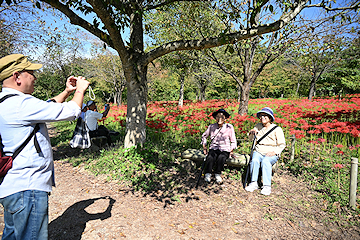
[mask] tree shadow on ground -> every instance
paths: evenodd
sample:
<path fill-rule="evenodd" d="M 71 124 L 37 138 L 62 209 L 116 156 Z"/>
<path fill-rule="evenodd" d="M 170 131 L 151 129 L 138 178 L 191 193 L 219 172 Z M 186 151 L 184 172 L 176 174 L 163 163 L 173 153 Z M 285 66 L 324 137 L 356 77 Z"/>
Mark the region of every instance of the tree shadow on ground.
<path fill-rule="evenodd" d="M 145 181 L 154 187 L 141 192 L 142 196 L 149 196 L 164 204 L 162 208 L 166 208 L 178 202 L 184 202 L 195 201 L 200 199 L 199 193 L 202 192 L 207 195 L 219 194 L 228 191 L 225 186 L 228 184 L 242 185 L 241 181 L 234 180 L 224 174 L 223 177 L 224 184 L 222 185 L 215 183 L 215 179 L 210 183 L 204 182 L 204 176 L 202 175 L 199 182 L 198 188 L 195 187 L 200 173 L 200 167 L 193 160 L 180 160 L 172 163 L 166 166 L 157 166 L 159 171 L 163 173 L 167 170 L 167 174 L 163 176 L 157 176 L 155 177 L 151 175 L 143 178 L 139 177 L 138 184 L 143 184 Z M 120 189 L 118 190 L 124 194 L 135 193 L 136 191 L 133 187 Z"/>
<path fill-rule="evenodd" d="M 188 202 L 194 200 L 199 200 L 199 194 L 194 190 L 201 191 L 207 195 L 214 194 L 218 194 L 224 191 L 222 186 L 213 182 L 209 184 L 205 182 L 202 175 L 198 188 L 195 188 L 200 171 L 201 164 L 187 159 L 182 160 L 174 155 L 179 155 L 178 149 L 180 149 L 184 146 L 178 146 L 174 143 L 163 147 L 169 152 L 168 156 L 161 156 L 157 150 L 151 145 L 138 148 L 132 152 L 129 157 L 129 162 L 134 154 L 141 157 L 142 161 L 140 168 L 132 173 L 132 180 L 130 186 L 125 187 L 120 185 L 118 191 L 127 194 L 139 194 L 145 196 L 149 196 L 164 204 L 164 209 L 178 202 Z M 75 163 L 73 159 L 71 163 L 75 166 L 87 161 L 89 156 L 87 150 L 74 149 L 68 146 L 60 146 L 54 149 L 54 160 L 62 160 L 65 158 L 78 158 Z M 224 177 L 224 181 L 230 184 L 239 184 L 234 182 L 235 180 Z M 149 170 L 146 166 L 149 164 L 155 165 L 155 169 Z M 126 162 L 126 157 L 124 157 Z"/>
<path fill-rule="evenodd" d="M 114 204 L 115 200 L 110 197 L 100 197 L 98 198 L 88 199 L 77 202 L 66 209 L 64 213 L 49 224 L 49 239 L 54 239 L 59 240 L 63 239 L 66 240 L 70 239 L 74 240 L 81 239 L 82 234 L 86 226 L 86 223 L 90 221 L 99 219 L 103 220 L 111 217 L 111 211 Z M 109 204 L 107 208 L 104 212 L 92 214 L 87 212 L 85 209 L 96 201 L 102 199 L 109 199 Z"/>

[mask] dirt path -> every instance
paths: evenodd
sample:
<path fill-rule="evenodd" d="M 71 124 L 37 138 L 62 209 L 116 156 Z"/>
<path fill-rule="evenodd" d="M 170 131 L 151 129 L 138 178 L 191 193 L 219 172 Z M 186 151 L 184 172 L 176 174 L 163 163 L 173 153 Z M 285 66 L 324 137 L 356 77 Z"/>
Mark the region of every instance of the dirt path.
<path fill-rule="evenodd" d="M 346 228 L 333 221 L 328 221 L 332 217 L 320 209 L 326 208 L 315 200 L 316 193 L 308 189 L 307 185 L 284 172 L 279 171 L 273 178 L 273 193 L 269 196 L 262 196 L 259 192 L 249 193 L 245 192 L 240 182 L 225 178 L 225 183 L 221 186 L 214 184 L 200 186 L 198 190 L 193 190 L 181 196 L 177 200 L 164 198 L 161 192 L 146 195 L 127 189 L 122 188 L 114 182 L 107 182 L 104 177 L 97 177 L 87 172 L 81 167 L 72 167 L 69 163 L 57 160 L 55 164 L 57 188 L 54 188 L 49 200 L 49 239 L 157 239 L 293 239 L 360 239 L 359 228 L 355 226 Z M 2 211 L 0 211 L 0 227 L 3 227 Z"/>
<path fill-rule="evenodd" d="M 167 199 L 159 199 L 156 195 L 152 196 L 135 193 L 130 190 L 120 189 L 117 184 L 108 182 L 88 174 L 80 168 L 74 168 L 67 163 L 57 161 L 56 166 L 57 185 L 50 198 L 50 225 L 49 230 L 51 239 L 119 239 L 123 238 L 134 239 L 360 239 L 359 231 L 356 227 L 345 230 L 332 223 L 322 223 L 325 214 L 316 205 L 311 191 L 286 174 L 282 174 L 274 179 L 275 186 L 274 193 L 270 196 L 262 196 L 257 192 L 249 194 L 242 189 L 236 182 L 228 180 L 221 186 L 215 185 L 205 186 L 201 189 L 188 193 L 188 198 L 173 202 Z"/>
<path fill-rule="evenodd" d="M 246 193 L 236 182 L 228 180 L 221 186 L 215 185 L 205 186 L 201 189 L 188 193 L 188 199 L 180 199 L 174 202 L 167 199 L 161 199 L 156 196 L 144 195 L 134 192 L 129 189 L 120 189 L 117 184 L 104 181 L 101 177 L 95 177 L 78 167 L 74 169 L 68 162 L 55 161 L 57 185 L 49 199 L 49 239 L 56 239 L 190 239 L 360 239 L 359 231 L 357 227 L 350 228 L 345 230 L 333 223 L 322 223 L 326 216 L 314 202 L 312 192 L 287 174 L 282 174 L 274 177 L 274 193 L 268 197 L 260 195 L 258 191 L 254 193 Z"/>

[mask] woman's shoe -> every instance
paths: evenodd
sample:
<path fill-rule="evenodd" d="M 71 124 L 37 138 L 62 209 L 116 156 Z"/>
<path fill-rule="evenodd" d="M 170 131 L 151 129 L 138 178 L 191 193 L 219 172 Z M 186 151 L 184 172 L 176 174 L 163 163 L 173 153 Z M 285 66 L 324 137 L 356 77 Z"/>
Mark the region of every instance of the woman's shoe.
<path fill-rule="evenodd" d="M 215 174 L 216 183 L 221 184 L 223 182 L 221 176 L 221 174 Z"/>
<path fill-rule="evenodd" d="M 205 176 L 205 181 L 208 183 L 212 182 L 211 181 L 211 173 L 206 173 Z"/>
<path fill-rule="evenodd" d="M 263 187 L 260 193 L 264 195 L 270 195 L 271 193 L 271 186 L 263 186 Z"/>
<path fill-rule="evenodd" d="M 258 189 L 258 185 L 256 181 L 252 182 L 246 187 L 245 188 L 246 191 L 251 192 L 252 192 Z"/>

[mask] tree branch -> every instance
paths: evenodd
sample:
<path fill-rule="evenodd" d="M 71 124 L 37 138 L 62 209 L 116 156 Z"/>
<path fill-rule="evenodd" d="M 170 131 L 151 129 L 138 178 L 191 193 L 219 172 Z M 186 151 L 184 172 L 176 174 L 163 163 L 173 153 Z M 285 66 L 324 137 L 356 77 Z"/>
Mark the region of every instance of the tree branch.
<path fill-rule="evenodd" d="M 97 28 L 82 18 L 80 17 L 75 13 L 67 6 L 63 4 L 59 1 L 51 0 L 40 0 L 50 5 L 54 8 L 59 10 L 60 11 L 68 17 L 70 21 L 70 23 L 81 27 L 93 34 L 109 45 L 109 46 L 114 47 L 113 43 L 111 40 L 109 35 L 102 31 Z"/>
<path fill-rule="evenodd" d="M 250 28 L 246 30 L 242 30 L 234 33 L 230 33 L 223 36 L 202 39 L 190 40 L 183 40 L 170 42 L 162 45 L 154 49 L 146 54 L 145 60 L 144 64 L 147 64 L 159 57 L 174 51 L 185 50 L 197 50 L 204 49 L 221 46 L 227 44 L 233 44 L 241 40 L 247 39 L 256 36 L 276 31 L 282 28 L 295 18 L 306 6 L 306 0 L 302 0 L 294 6 L 293 10 L 288 13 L 281 16 L 280 19 L 272 23 Z"/>
<path fill-rule="evenodd" d="M 147 10 L 151 10 L 156 9 L 161 7 L 166 6 L 173 3 L 178 2 L 204 2 L 204 0 L 168 0 L 166 1 L 165 1 L 161 3 L 154 5 L 149 5 L 143 9 L 146 11 Z M 213 0 L 205 0 L 206 1 L 212 2 L 211 1 Z"/>
<path fill-rule="evenodd" d="M 349 10 L 355 10 L 360 8 L 360 2 L 358 1 L 356 2 L 351 6 L 347 7 L 332 8 L 327 6 L 326 6 L 321 3 L 317 4 L 308 5 L 306 8 L 310 8 L 315 7 L 320 8 L 318 7 L 325 9 L 327 11 L 332 11 Z"/>
<path fill-rule="evenodd" d="M 87 0 L 88 3 L 93 7 L 94 11 L 101 20 L 107 30 L 109 34 L 109 39 L 116 39 L 116 41 L 112 41 L 112 45 L 109 45 L 113 48 L 117 51 L 118 51 L 119 55 L 123 62 L 124 59 L 128 59 L 128 53 L 122 38 L 119 27 L 116 25 L 115 21 L 112 16 L 114 14 L 110 14 L 110 10 L 108 8 L 108 4 L 101 1 L 95 0 Z"/>

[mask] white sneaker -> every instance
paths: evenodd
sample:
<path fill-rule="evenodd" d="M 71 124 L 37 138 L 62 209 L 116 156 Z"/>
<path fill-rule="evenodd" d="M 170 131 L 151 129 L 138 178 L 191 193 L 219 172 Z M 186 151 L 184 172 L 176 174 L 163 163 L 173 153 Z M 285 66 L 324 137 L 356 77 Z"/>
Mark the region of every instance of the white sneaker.
<path fill-rule="evenodd" d="M 222 182 L 221 174 L 215 174 L 216 183 L 221 184 Z"/>
<path fill-rule="evenodd" d="M 246 191 L 251 192 L 252 192 L 258 189 L 258 185 L 256 181 L 252 182 L 246 187 L 245 188 Z"/>
<path fill-rule="evenodd" d="M 211 173 L 206 173 L 205 176 L 205 181 L 209 183 L 211 182 Z"/>
<path fill-rule="evenodd" d="M 262 191 L 261 189 L 261 194 L 266 195 L 270 195 L 271 193 L 271 186 L 263 186 Z"/>

